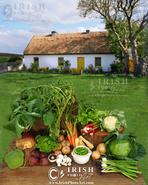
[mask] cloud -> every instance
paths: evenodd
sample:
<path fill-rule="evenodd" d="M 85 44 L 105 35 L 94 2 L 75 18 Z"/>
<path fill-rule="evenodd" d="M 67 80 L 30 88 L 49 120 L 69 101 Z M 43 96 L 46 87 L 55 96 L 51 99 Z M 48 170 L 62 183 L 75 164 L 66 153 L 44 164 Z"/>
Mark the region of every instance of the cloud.
<path fill-rule="evenodd" d="M 99 24 L 97 28 L 97 26 L 93 27 L 78 27 L 77 30 L 78 31 L 82 32 L 87 30 L 87 29 L 91 31 L 95 31 L 93 32 L 98 31 L 105 31 L 105 27 L 104 24 Z"/>
<path fill-rule="evenodd" d="M 55 0 L 24 0 L 8 0 L 6 1 L 2 1 L 0 6 L 2 11 L 3 17 L 3 19 L 8 20 L 18 20 L 32 22 L 42 22 L 42 21 L 50 23 L 73 23 L 85 20 L 79 16 L 79 13 L 77 9 L 77 0 L 61 0 L 63 1 Z"/>
<path fill-rule="evenodd" d="M 20 30 L 22 29 L 18 30 L 8 31 L 0 29 L 0 42 L 1 40 L 0 48 L 0 52 L 4 52 L 17 53 L 22 53 L 25 48 L 27 45 L 33 34 L 34 33 L 28 32 L 30 31 Z"/>
<path fill-rule="evenodd" d="M 0 52 L 8 52 L 23 53 L 24 48 L 25 48 L 33 35 L 38 34 L 46 34 L 50 32 L 55 29 L 55 24 L 58 32 L 68 32 L 83 31 L 87 29 L 93 31 L 104 30 L 103 24 L 100 24 L 99 28 L 95 26 L 94 27 L 90 26 L 85 26 L 85 22 L 89 19 L 80 17 L 77 8 L 77 0 L 24 0 L 11 0 L 3 1 L 5 0 L 0 0 L 0 10 L 1 20 L 3 20 L 3 26 L 0 30 L 0 42 L 1 40 L 0 48 Z M 8 21 L 14 22 L 14 27 L 10 30 L 5 25 L 5 21 L 10 22 Z M 19 22 L 28 24 L 28 28 L 23 29 L 19 23 Z M 15 25 L 15 24 L 17 24 L 17 29 Z M 19 26 L 20 25 L 20 29 Z"/>

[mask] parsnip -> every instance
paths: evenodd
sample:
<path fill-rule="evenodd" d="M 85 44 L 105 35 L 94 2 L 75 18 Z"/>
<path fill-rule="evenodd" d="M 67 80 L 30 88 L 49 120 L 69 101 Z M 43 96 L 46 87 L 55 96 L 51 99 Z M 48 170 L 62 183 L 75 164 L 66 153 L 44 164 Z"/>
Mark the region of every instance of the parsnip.
<path fill-rule="evenodd" d="M 79 145 L 80 141 L 79 143 L 79 138 L 76 138 L 75 141 L 75 147 L 79 146 L 80 144 Z"/>
<path fill-rule="evenodd" d="M 85 146 L 85 145 L 81 138 L 79 136 L 79 146 Z"/>
<path fill-rule="evenodd" d="M 94 145 L 83 137 L 82 136 L 78 137 L 83 140 L 82 141 L 89 147 L 87 148 L 93 149 L 94 147 Z"/>

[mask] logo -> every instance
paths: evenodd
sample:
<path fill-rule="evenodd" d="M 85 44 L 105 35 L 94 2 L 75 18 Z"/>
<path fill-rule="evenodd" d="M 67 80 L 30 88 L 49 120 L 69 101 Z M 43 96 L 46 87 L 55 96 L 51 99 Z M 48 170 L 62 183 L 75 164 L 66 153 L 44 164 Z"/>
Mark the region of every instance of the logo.
<path fill-rule="evenodd" d="M 6 4 L 3 9 L 3 13 L 6 18 L 10 18 L 12 14 L 12 9 L 11 5 L 7 4 Z"/>
<path fill-rule="evenodd" d="M 63 170 L 59 170 L 59 169 L 55 167 L 51 167 L 53 168 L 50 168 L 48 172 L 48 176 L 49 180 L 54 181 L 56 181 L 64 177 L 65 175 Z"/>

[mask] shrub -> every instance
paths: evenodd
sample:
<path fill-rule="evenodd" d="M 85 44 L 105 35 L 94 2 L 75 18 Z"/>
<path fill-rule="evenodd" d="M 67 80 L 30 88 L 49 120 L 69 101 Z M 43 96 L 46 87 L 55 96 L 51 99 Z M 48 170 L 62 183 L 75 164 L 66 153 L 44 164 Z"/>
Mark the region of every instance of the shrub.
<path fill-rule="evenodd" d="M 67 61 L 64 61 L 64 67 L 70 69 L 71 65 L 71 64 L 69 60 L 65 60 Z"/>
<path fill-rule="evenodd" d="M 58 74 L 60 70 L 57 68 L 52 68 L 48 70 L 49 73 L 54 74 Z"/>
<path fill-rule="evenodd" d="M 69 60 L 65 60 L 64 62 L 64 66 L 61 70 L 61 73 L 67 74 L 71 72 L 70 68 L 71 66 L 71 64 Z"/>
<path fill-rule="evenodd" d="M 38 72 L 39 70 L 39 63 L 37 62 L 32 62 L 31 65 L 30 71 L 34 72 Z"/>
<path fill-rule="evenodd" d="M 23 64 L 22 71 L 27 71 L 27 68 L 25 64 Z"/>
<path fill-rule="evenodd" d="M 114 73 L 123 73 L 125 71 L 125 67 L 124 63 L 120 62 L 115 63 L 111 64 L 111 72 Z"/>
<path fill-rule="evenodd" d="M 42 72 L 48 72 L 49 71 L 49 67 L 45 67 L 43 68 L 39 68 L 39 71 Z"/>
<path fill-rule="evenodd" d="M 16 62 L 21 63 L 22 61 L 22 57 L 16 56 L 11 56 L 8 60 L 7 62 Z"/>
<path fill-rule="evenodd" d="M 76 71 L 78 70 L 74 68 L 71 69 L 71 74 L 74 75 L 80 75 L 80 72 Z"/>
<path fill-rule="evenodd" d="M 95 67 L 91 64 L 82 72 L 89 74 L 87 73 L 94 74 L 102 74 L 103 72 L 102 67 Z"/>

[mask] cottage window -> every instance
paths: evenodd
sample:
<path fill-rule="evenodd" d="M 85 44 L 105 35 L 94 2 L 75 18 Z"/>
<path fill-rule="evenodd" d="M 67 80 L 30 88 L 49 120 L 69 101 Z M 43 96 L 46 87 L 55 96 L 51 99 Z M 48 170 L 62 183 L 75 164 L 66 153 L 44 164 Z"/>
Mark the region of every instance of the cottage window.
<path fill-rule="evenodd" d="M 39 57 L 34 57 L 33 59 L 33 63 L 37 65 L 39 65 Z"/>
<path fill-rule="evenodd" d="M 58 57 L 58 65 L 59 67 L 63 67 L 64 65 L 64 57 Z"/>
<path fill-rule="evenodd" d="M 34 57 L 34 61 L 35 63 L 39 62 L 39 57 Z"/>
<path fill-rule="evenodd" d="M 33 59 L 33 63 L 38 67 L 39 67 L 39 57 L 34 57 Z"/>
<path fill-rule="evenodd" d="M 95 57 L 95 67 L 101 67 L 101 57 Z"/>

